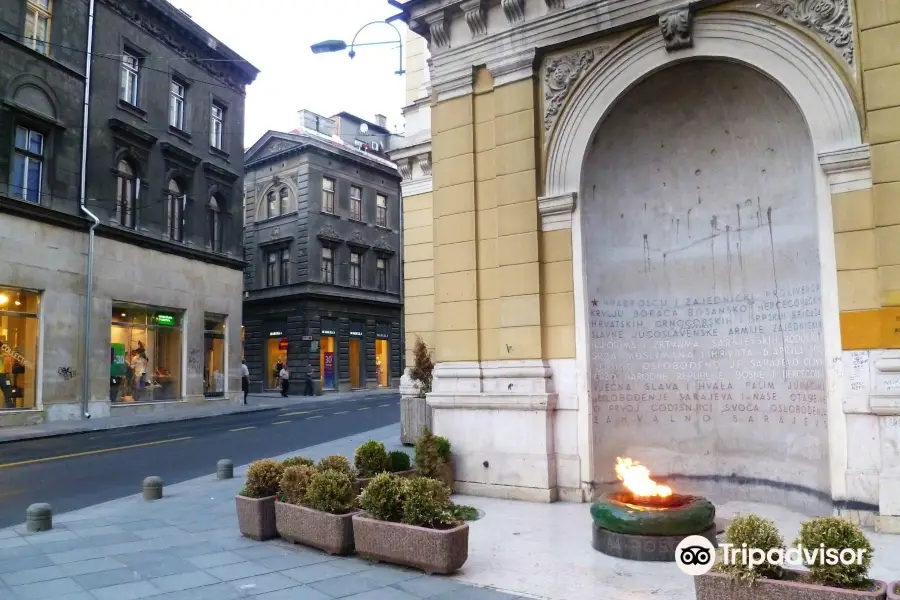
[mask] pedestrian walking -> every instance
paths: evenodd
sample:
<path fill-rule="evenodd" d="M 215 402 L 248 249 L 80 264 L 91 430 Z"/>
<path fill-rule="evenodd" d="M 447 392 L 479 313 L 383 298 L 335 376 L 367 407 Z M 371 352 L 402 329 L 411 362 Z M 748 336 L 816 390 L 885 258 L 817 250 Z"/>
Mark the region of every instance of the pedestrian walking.
<path fill-rule="evenodd" d="M 307 368 L 305 380 L 304 396 L 314 396 L 315 394 L 313 386 L 313 376 L 314 372 L 311 363 Z"/>
<path fill-rule="evenodd" d="M 281 393 L 282 397 L 287 397 L 289 388 L 289 372 L 285 363 L 279 373 L 279 377 L 281 384 Z"/>
<path fill-rule="evenodd" d="M 249 370 L 246 364 L 244 359 L 242 359 L 241 371 L 242 377 L 243 404 L 246 405 L 249 391 Z"/>

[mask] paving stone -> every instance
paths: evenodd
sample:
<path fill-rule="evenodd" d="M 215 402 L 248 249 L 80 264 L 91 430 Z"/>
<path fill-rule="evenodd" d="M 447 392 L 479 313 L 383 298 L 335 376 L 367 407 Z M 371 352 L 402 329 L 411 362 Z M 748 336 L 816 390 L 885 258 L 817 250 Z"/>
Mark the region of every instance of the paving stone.
<path fill-rule="evenodd" d="M 168 554 L 181 558 L 188 558 L 225 551 L 220 545 L 207 541 L 183 546 L 177 546 L 172 548 L 167 551 Z"/>
<path fill-rule="evenodd" d="M 41 555 L 35 556 L 28 556 L 16 559 L 11 559 L 0 561 L 0 574 L 10 573 L 23 570 L 34 569 L 42 567 L 51 566 L 54 564 L 48 557 Z"/>
<path fill-rule="evenodd" d="M 59 567 L 54 565 L 37 568 L 20 570 L 15 572 L 5 574 L 0 577 L 6 585 L 11 587 L 21 585 L 45 581 L 62 578 L 66 576 L 65 572 Z"/>
<path fill-rule="evenodd" d="M 278 545 L 264 544 L 251 548 L 234 550 L 234 553 L 249 561 L 258 560 L 263 560 L 271 558 L 285 556 L 290 551 L 286 548 Z"/>
<path fill-rule="evenodd" d="M 141 520 L 117 524 L 122 529 L 128 531 L 136 531 L 153 529 L 165 527 L 166 523 L 157 519 L 150 520 Z"/>
<path fill-rule="evenodd" d="M 139 581 L 137 582 L 129 583 L 93 590 L 92 593 L 98 600 L 137 600 L 159 595 L 163 592 L 147 581 Z"/>
<path fill-rule="evenodd" d="M 318 590 L 335 598 L 341 598 L 363 592 L 381 588 L 386 586 L 364 577 L 359 574 L 351 574 L 340 577 L 320 581 L 309 584 L 313 588 Z"/>
<path fill-rule="evenodd" d="M 167 557 L 161 560 L 133 565 L 132 568 L 142 576 L 147 579 L 151 579 L 195 571 L 196 567 L 189 563 L 185 560 L 173 557 Z"/>
<path fill-rule="evenodd" d="M 343 597 L 342 600 L 420 600 L 420 597 L 405 592 L 392 587 L 387 587 Z"/>
<path fill-rule="evenodd" d="M 299 587 L 298 582 L 278 573 L 269 573 L 267 574 L 231 581 L 230 584 L 239 591 L 254 596 L 280 590 Z"/>
<path fill-rule="evenodd" d="M 104 557 L 87 560 L 61 564 L 61 568 L 68 576 L 72 576 L 103 572 L 123 568 L 125 565 L 111 558 Z"/>
<path fill-rule="evenodd" d="M 53 580 L 10 587 L 16 598 L 23 600 L 37 600 L 45 598 L 53 598 L 54 600 L 61 595 L 86 591 L 71 578 L 60 578 Z M 124 598 L 110 598 L 107 600 L 127 600 Z"/>
<path fill-rule="evenodd" d="M 460 589 L 467 586 L 448 578 L 424 575 L 418 578 L 400 582 L 390 587 L 396 588 L 419 598 L 431 598 L 440 596 Z"/>
<path fill-rule="evenodd" d="M 114 525 L 108 525 L 106 526 L 100 526 L 74 530 L 75 533 L 80 537 L 93 537 L 113 535 L 120 535 L 128 533 L 119 527 Z M 123 540 L 127 542 L 131 540 Z"/>
<path fill-rule="evenodd" d="M 87 573 L 71 577 L 86 590 L 91 590 L 135 582 L 141 580 L 141 576 L 129 567 L 103 571 Z"/>
<path fill-rule="evenodd" d="M 28 536 L 24 538 L 31 544 L 44 544 L 64 541 L 78 539 L 78 536 L 75 532 L 64 529 L 60 529 L 26 535 Z"/>
<path fill-rule="evenodd" d="M 480 588 L 464 586 L 459 589 L 433 597 L 428 600 L 516 600 L 521 597 L 485 588 Z"/>
<path fill-rule="evenodd" d="M 300 583 L 306 584 L 345 576 L 351 574 L 341 568 L 340 564 L 333 562 L 332 563 L 318 564 L 310 565 L 281 571 L 282 574 Z"/>
<path fill-rule="evenodd" d="M 302 587 L 287 589 L 259 595 L 255 597 L 258 600 L 332 600 L 334 597 L 307 586 Z"/>
<path fill-rule="evenodd" d="M 198 570 L 179 574 L 171 575 L 150 580 L 152 584 L 165 592 L 173 592 L 180 591 L 212 585 L 220 583 L 220 580 L 205 572 Z"/>
<path fill-rule="evenodd" d="M 17 535 L 18 536 L 0 539 L 0 550 L 6 550 L 25 546 L 29 546 L 28 542 L 24 539 Z"/>
<path fill-rule="evenodd" d="M 290 553 L 284 556 L 268 558 L 263 561 L 267 566 L 271 567 L 273 571 L 282 571 L 294 568 L 318 564 L 326 564 L 336 560 L 334 557 L 318 553 L 306 552 L 299 552 L 295 553 Z"/>
<path fill-rule="evenodd" d="M 204 569 L 244 562 L 244 558 L 230 551 L 219 552 L 186 558 L 186 560 L 197 567 Z M 280 570 L 277 566 L 269 565 L 275 570 Z"/>
<path fill-rule="evenodd" d="M 226 583 L 219 583 L 217 584 L 177 591 L 154 597 L 154 600 L 236 600 L 240 598 L 247 598 L 247 594 L 242 594 L 238 590 Z"/>
<path fill-rule="evenodd" d="M 54 523 L 57 524 L 63 525 L 69 530 L 77 532 L 85 530 L 109 526 L 112 524 L 107 519 L 101 518 L 67 519 L 60 517 L 54 517 Z"/>
<path fill-rule="evenodd" d="M 176 527 L 167 526 L 155 529 L 138 530 L 133 532 L 138 538 L 146 539 L 161 538 L 172 536 L 181 536 L 186 532 Z"/>
<path fill-rule="evenodd" d="M 272 572 L 271 569 L 258 563 L 250 562 L 243 562 L 208 569 L 205 571 L 222 581 L 232 581 L 257 575 L 261 575 Z"/>
<path fill-rule="evenodd" d="M 386 586 L 400 582 L 421 577 L 422 575 L 421 571 L 415 571 L 408 569 L 386 565 L 379 565 L 359 572 L 356 574 Z"/>

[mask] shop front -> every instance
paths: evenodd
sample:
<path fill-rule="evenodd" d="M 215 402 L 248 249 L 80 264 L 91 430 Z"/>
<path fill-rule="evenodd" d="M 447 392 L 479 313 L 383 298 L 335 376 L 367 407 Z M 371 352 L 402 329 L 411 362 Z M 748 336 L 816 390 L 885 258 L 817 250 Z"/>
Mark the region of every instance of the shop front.
<path fill-rule="evenodd" d="M 390 375 L 390 324 L 386 323 L 376 323 L 375 362 L 375 366 L 376 378 L 378 387 L 389 387 Z"/>
<path fill-rule="evenodd" d="M 119 302 L 113 302 L 111 318 L 110 343 L 110 403 L 139 403 L 159 401 L 173 401 L 182 399 L 183 323 L 183 311 Z"/>
<path fill-rule="evenodd" d="M 286 363 L 289 346 L 289 341 L 286 335 L 286 327 L 282 326 L 273 327 L 268 328 L 268 336 L 266 342 L 266 358 L 265 389 L 272 390 L 279 389 L 280 383 L 278 374 Z"/>
<path fill-rule="evenodd" d="M 37 408 L 37 384 L 38 355 L 40 293 L 36 291 L 0 286 L 0 391 L 3 397 L 0 410 L 29 409 Z"/>
<path fill-rule="evenodd" d="M 226 369 L 225 316 L 207 313 L 204 317 L 204 397 L 221 397 L 225 395 L 226 389 Z"/>
<path fill-rule="evenodd" d="M 337 375 L 336 346 L 337 324 L 334 319 L 327 319 L 323 318 L 321 322 L 319 348 L 319 352 L 320 376 L 323 390 L 335 390 L 337 387 Z"/>
<path fill-rule="evenodd" d="M 365 363 L 363 359 L 365 344 L 364 342 L 365 322 L 359 321 L 353 321 L 350 323 L 349 338 L 349 372 L 351 389 L 360 389 L 366 385 Z"/>

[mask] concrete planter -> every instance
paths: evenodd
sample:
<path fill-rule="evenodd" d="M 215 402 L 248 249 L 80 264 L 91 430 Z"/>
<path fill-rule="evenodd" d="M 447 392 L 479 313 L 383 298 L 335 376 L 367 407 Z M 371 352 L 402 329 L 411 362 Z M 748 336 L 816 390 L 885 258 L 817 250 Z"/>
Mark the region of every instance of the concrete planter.
<path fill-rule="evenodd" d="M 855 591 L 817 585 L 804 582 L 804 573 L 785 569 L 785 580 L 758 579 L 752 586 L 739 582 L 724 574 L 712 573 L 694 577 L 696 600 L 885 600 L 887 587 L 884 582 L 876 581 L 878 588 L 874 591 Z"/>
<path fill-rule="evenodd" d="M 365 488 L 374 477 L 369 478 L 356 478 L 354 482 L 354 490 L 357 495 Z M 392 473 L 400 477 L 411 477 L 416 475 L 417 473 L 416 469 L 411 469 Z"/>
<path fill-rule="evenodd" d="M 344 555 L 354 553 L 354 539 L 352 521 L 353 512 L 347 514 L 339 515 L 319 511 L 306 507 L 275 501 L 275 522 L 278 535 L 285 540 L 317 548 L 333 555 Z"/>
<path fill-rule="evenodd" d="M 363 557 L 371 560 L 418 568 L 429 574 L 449 574 L 458 571 L 464 564 L 468 557 L 469 526 L 465 523 L 450 529 L 433 529 L 372 519 L 358 513 L 353 516 L 353 527 L 357 553 Z"/>
<path fill-rule="evenodd" d="M 900 600 L 900 581 L 896 581 L 888 584 L 887 596 L 888 600 Z"/>
<path fill-rule="evenodd" d="M 251 498 L 238 495 L 235 498 L 239 528 L 242 535 L 254 540 L 263 541 L 278 537 L 275 523 L 275 496 L 263 498 Z"/>

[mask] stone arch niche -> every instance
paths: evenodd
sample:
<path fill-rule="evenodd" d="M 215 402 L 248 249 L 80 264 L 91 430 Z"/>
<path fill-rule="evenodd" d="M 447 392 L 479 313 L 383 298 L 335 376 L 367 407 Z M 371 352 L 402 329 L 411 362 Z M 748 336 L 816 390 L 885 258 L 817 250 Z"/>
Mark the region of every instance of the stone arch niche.
<path fill-rule="evenodd" d="M 581 454 L 592 457 L 581 473 L 598 490 L 615 481 L 615 457 L 630 455 L 682 489 L 710 494 L 715 499 L 759 499 L 823 514 L 845 496 L 846 433 L 841 404 L 840 341 L 829 186 L 820 161 L 861 147 L 860 125 L 850 93 L 830 62 L 798 35 L 754 15 L 722 12 L 697 15 L 693 48 L 669 54 L 656 30 L 641 34 L 612 49 L 572 92 L 548 146 L 546 196 L 578 195 L 572 220 Z"/>

